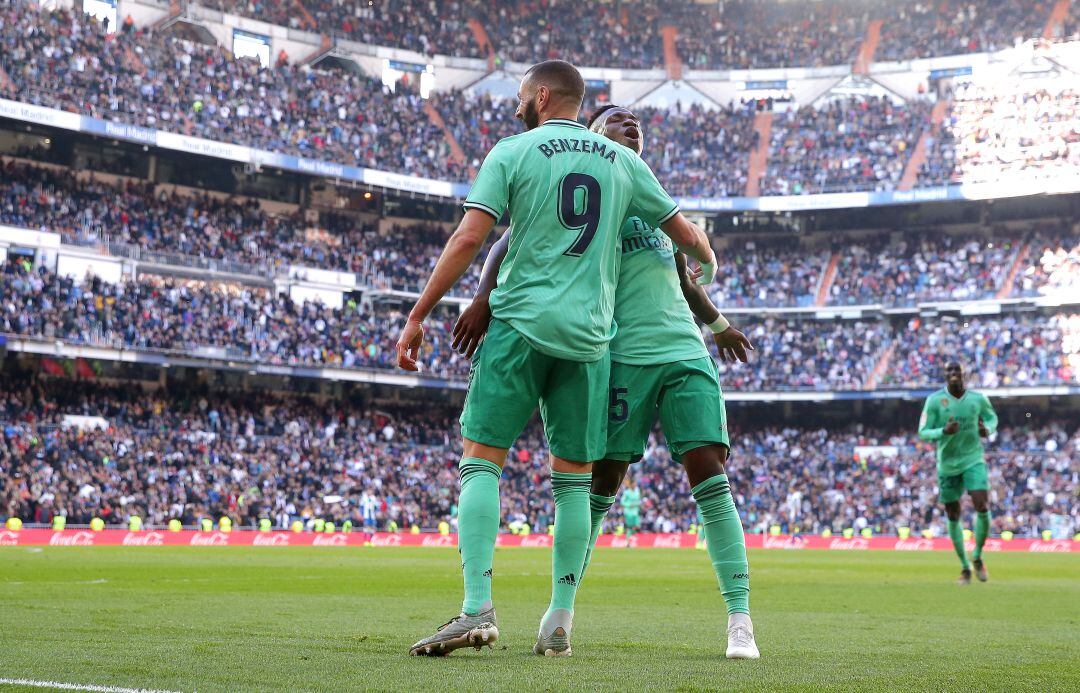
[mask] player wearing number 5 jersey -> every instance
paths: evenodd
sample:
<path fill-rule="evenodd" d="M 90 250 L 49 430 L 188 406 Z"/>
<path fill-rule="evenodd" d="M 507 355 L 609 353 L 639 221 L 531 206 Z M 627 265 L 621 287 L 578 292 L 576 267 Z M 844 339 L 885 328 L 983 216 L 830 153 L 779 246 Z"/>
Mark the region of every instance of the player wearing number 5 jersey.
<path fill-rule="evenodd" d="M 547 61 L 531 68 L 521 83 L 517 113 L 528 131 L 502 140 L 489 152 L 465 202 L 465 216 L 444 250 L 398 341 L 398 364 L 415 371 L 423 337 L 422 321 L 473 260 L 497 221 L 508 212 L 511 224 L 507 254 L 491 299 L 493 319 L 486 342 L 475 359 L 461 422 L 464 441 L 460 466 L 459 543 L 465 586 L 462 614 L 411 648 L 412 654 L 445 654 L 458 648 L 489 643 L 499 636 L 491 597 L 492 559 L 500 520 L 498 483 L 507 452 L 539 405 L 550 449 L 556 525 L 553 555 L 552 600 L 540 626 L 541 640 L 553 644 L 540 654 L 568 654 L 573 604 L 590 534 L 589 502 L 590 462 L 603 455 L 606 436 L 608 344 L 614 333 L 612 318 L 619 261 L 619 227 L 629 214 L 658 220 L 661 229 L 698 261 L 708 282 L 715 271 L 715 259 L 703 232 L 685 219 L 639 156 L 576 123 L 585 85 L 575 67 L 562 61 Z"/>

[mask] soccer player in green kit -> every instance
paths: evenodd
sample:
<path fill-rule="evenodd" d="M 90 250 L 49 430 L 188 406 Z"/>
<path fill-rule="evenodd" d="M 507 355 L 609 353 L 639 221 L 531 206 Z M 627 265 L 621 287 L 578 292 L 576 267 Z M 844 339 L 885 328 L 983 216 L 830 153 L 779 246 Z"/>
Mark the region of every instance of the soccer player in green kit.
<path fill-rule="evenodd" d="M 628 539 L 634 535 L 640 526 L 640 518 L 641 492 L 632 478 L 627 482 L 627 486 L 622 492 L 620 498 L 620 504 L 622 509 L 626 536 Z"/>
<path fill-rule="evenodd" d="M 604 453 L 612 317 L 618 269 L 619 228 L 631 214 L 658 220 L 661 229 L 701 264 L 702 282 L 712 281 L 716 261 L 705 233 L 684 218 L 646 164 L 636 155 L 577 123 L 585 82 L 570 63 L 554 60 L 534 65 L 522 79 L 516 116 L 524 122 L 527 132 L 500 140 L 488 154 L 464 204 L 465 216 L 449 240 L 397 343 L 398 366 L 417 371 L 423 340 L 422 322 L 472 262 L 498 220 L 508 211 L 511 222 L 506 257 L 490 300 L 492 322 L 483 347 L 474 361 L 462 417 L 463 457 L 460 463 L 459 542 L 465 591 L 461 614 L 412 646 L 410 654 L 444 655 L 458 648 L 491 644 L 499 635 L 491 593 L 493 553 L 500 523 L 499 480 L 507 454 L 539 403 L 550 451 L 556 527 L 553 552 L 552 599 L 540 625 L 535 653 L 569 656 L 574 600 L 590 537 L 589 487 L 592 462 Z"/>
<path fill-rule="evenodd" d="M 975 574 L 982 583 L 988 581 L 988 573 L 982 555 L 982 550 L 989 533 L 990 519 L 988 500 L 988 469 L 985 461 L 982 441 L 996 430 L 998 418 L 988 398 L 983 394 L 965 389 L 961 364 L 951 361 L 945 368 L 946 387 L 930 395 L 924 405 L 919 428 L 921 440 L 937 442 L 938 478 L 941 501 L 945 504 L 949 534 L 963 569 L 957 584 L 966 585 L 971 584 L 972 568 L 965 551 L 961 515 L 961 499 L 966 488 L 977 513 L 975 527 L 975 546 L 972 557 Z"/>
<path fill-rule="evenodd" d="M 657 413 L 675 457 L 683 463 L 700 511 L 710 556 L 728 609 L 728 658 L 759 658 L 748 607 L 748 572 L 743 529 L 731 495 L 724 467 L 728 452 L 726 414 L 716 366 L 704 344 L 693 315 L 710 326 L 722 359 L 746 361 L 746 349 L 753 349 L 746 337 L 728 324 L 686 266 L 686 257 L 641 217 L 629 217 L 622 226 L 620 241 L 621 264 L 615 302 L 616 335 L 610 346 L 612 355 L 608 433 L 604 460 L 593 465 L 590 499 L 592 532 L 582 574 L 587 567 L 600 529 L 631 462 L 641 459 Z M 506 244 L 502 238 L 491 249 L 476 296 L 455 327 L 452 346 L 468 356 L 482 338 L 490 317 L 487 294 L 493 290 Z M 643 140 L 639 119 L 626 109 L 607 105 L 592 115 L 589 127 L 640 155 Z M 623 493 L 622 502 L 628 530 L 640 504 L 640 492 L 633 483 Z"/>

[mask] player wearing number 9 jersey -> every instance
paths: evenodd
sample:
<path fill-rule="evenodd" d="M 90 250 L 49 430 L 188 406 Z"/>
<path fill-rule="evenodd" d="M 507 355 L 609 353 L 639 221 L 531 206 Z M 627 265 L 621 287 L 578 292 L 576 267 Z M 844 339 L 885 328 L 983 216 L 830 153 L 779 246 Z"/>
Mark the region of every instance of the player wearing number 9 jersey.
<path fill-rule="evenodd" d="M 498 482 L 507 453 L 539 404 L 551 455 L 556 530 L 553 554 L 552 600 L 540 626 L 541 654 L 568 655 L 573 604 L 590 536 L 589 496 L 591 461 L 601 457 L 605 449 L 609 367 L 608 344 L 614 333 L 612 319 L 619 264 L 619 230 L 625 217 L 635 215 L 658 220 L 661 229 L 700 263 L 708 282 L 715 272 L 715 258 L 703 232 L 684 218 L 648 167 L 635 153 L 576 123 L 585 85 L 575 67 L 562 61 L 547 61 L 531 68 L 521 83 L 517 115 L 525 124 L 528 132 L 501 140 L 488 155 L 465 202 L 465 216 L 446 247 L 397 344 L 399 366 L 415 371 L 423 337 L 422 321 L 473 260 L 496 222 L 507 212 L 511 222 L 509 248 L 491 301 L 493 320 L 486 340 L 475 358 L 462 417 L 463 457 L 460 463 L 459 543 L 465 586 L 462 614 L 411 648 L 412 654 L 445 654 L 457 648 L 491 643 L 498 634 L 491 598 L 492 559 L 500 520 Z"/>

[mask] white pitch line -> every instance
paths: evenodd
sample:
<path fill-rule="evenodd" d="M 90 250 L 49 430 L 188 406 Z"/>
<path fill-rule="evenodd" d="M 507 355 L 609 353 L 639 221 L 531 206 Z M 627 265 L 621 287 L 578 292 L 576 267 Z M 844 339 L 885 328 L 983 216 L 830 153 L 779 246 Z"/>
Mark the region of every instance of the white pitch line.
<path fill-rule="evenodd" d="M 93 685 L 88 685 L 26 679 L 0 678 L 0 685 L 8 685 L 79 691 L 90 691 L 96 693 L 178 693 L 167 691 L 148 689 Z"/>

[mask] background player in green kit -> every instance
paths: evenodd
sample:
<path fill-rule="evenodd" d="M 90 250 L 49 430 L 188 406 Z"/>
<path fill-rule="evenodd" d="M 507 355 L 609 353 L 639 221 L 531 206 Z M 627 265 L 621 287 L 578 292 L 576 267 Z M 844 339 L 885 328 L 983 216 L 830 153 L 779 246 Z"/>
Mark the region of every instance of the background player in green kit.
<path fill-rule="evenodd" d="M 615 303 L 616 334 L 612 343 L 608 436 L 604 460 L 594 464 L 590 497 L 592 533 L 583 573 L 603 522 L 631 462 L 641 458 L 657 413 L 674 456 L 683 463 L 700 509 L 709 552 L 729 612 L 727 657 L 758 658 L 748 604 L 748 572 L 743 531 L 729 488 L 724 466 L 728 452 L 726 415 L 716 367 L 702 339 L 693 314 L 709 324 L 723 359 L 745 361 L 749 341 L 726 321 L 687 270 L 685 256 L 639 216 L 625 220 L 620 236 L 621 265 Z M 490 251 L 476 298 L 455 326 L 453 346 L 468 354 L 474 349 L 488 324 L 487 293 L 492 289 L 505 244 L 501 239 Z M 640 123 L 634 114 L 625 108 L 605 107 L 593 114 L 589 127 L 639 154 L 643 148 Z M 635 488 L 636 502 L 624 490 L 622 499 L 628 532 L 641 497 Z"/>
<path fill-rule="evenodd" d="M 556 525 L 553 554 L 552 600 L 541 622 L 535 653 L 569 656 L 574 599 L 589 540 L 589 492 L 591 461 L 603 455 L 606 427 L 608 354 L 618 268 L 618 232 L 623 219 L 632 214 L 658 220 L 663 230 L 702 264 L 703 279 L 711 282 L 716 260 L 703 232 L 684 218 L 648 167 L 634 153 L 584 128 L 576 119 L 584 93 L 584 82 L 575 67 L 563 61 L 547 61 L 531 68 L 521 83 L 517 113 L 528 131 L 499 141 L 487 156 L 464 204 L 465 216 L 449 240 L 397 343 L 399 367 L 416 371 L 423 341 L 422 321 L 471 264 L 496 222 L 507 212 L 511 220 L 506 256 L 490 301 L 493 320 L 486 340 L 474 362 L 462 417 L 463 457 L 460 463 L 459 544 L 465 588 L 461 614 L 411 648 L 410 653 L 441 655 L 462 647 L 488 645 L 499 636 L 491 595 L 493 552 L 500 523 L 499 479 L 508 451 L 539 404 L 550 449 Z"/>
<path fill-rule="evenodd" d="M 919 428 L 920 439 L 937 442 L 938 480 L 941 500 L 946 508 L 949 534 L 963 568 L 958 584 L 971 584 L 972 570 L 965 553 L 960 502 L 966 488 L 976 511 L 974 561 L 975 573 L 980 581 L 988 581 L 988 573 L 982 555 L 982 550 L 989 533 L 990 517 L 988 502 L 988 470 L 981 441 L 996 430 L 998 419 L 989 399 L 983 394 L 965 389 L 962 368 L 958 362 L 949 362 L 945 369 L 946 387 L 930 395 L 924 405 Z"/>
<path fill-rule="evenodd" d="M 620 495 L 620 504 L 622 509 L 625 529 L 627 539 L 633 536 L 637 531 L 640 526 L 640 518 L 641 492 L 634 480 L 630 479 Z"/>

